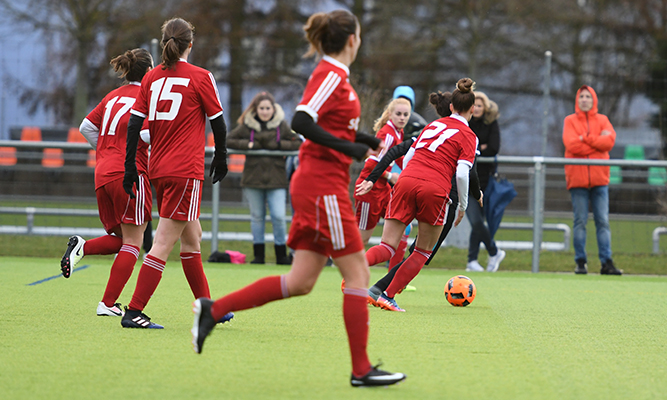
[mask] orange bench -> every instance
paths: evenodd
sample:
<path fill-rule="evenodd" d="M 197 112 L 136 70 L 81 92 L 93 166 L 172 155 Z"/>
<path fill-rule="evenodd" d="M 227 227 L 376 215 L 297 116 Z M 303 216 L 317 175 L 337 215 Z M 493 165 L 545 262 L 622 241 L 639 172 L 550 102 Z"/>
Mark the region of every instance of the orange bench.
<path fill-rule="evenodd" d="M 242 173 L 244 169 L 245 155 L 241 154 L 229 154 L 228 157 L 228 171 L 234 173 Z M 215 147 L 214 135 L 211 131 L 207 136 L 207 147 Z"/>
<path fill-rule="evenodd" d="M 45 148 L 43 151 L 42 159 L 41 163 L 44 168 L 59 168 L 64 165 L 63 150 L 56 148 Z M 21 134 L 21 141 L 42 141 L 41 129 L 38 127 L 23 127 Z"/>
<path fill-rule="evenodd" d="M 67 142 L 72 143 L 89 143 L 86 139 L 80 132 L 78 128 L 74 127 L 69 129 L 68 134 Z M 92 149 L 88 151 L 88 157 L 86 165 L 89 167 L 94 168 L 96 165 L 96 151 Z"/>

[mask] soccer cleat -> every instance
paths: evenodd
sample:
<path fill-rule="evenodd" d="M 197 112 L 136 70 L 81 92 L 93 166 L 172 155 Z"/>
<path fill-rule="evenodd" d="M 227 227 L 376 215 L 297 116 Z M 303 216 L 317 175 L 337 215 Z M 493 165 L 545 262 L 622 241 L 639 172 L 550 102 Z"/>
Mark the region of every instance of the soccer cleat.
<path fill-rule="evenodd" d="M 382 293 L 380 289 L 374 286 L 370 288 L 369 288 L 367 292 L 368 293 L 367 298 L 367 303 L 375 307 L 379 307 L 379 305 L 377 301 L 381 293 Z"/>
<path fill-rule="evenodd" d="M 230 312 L 226 314 L 218 321 L 219 324 L 223 324 L 229 321 L 234 318 L 234 313 L 232 312 Z"/>
<path fill-rule="evenodd" d="M 395 384 L 407 378 L 406 375 L 402 373 L 391 373 L 377 368 L 381 365 L 373 367 L 367 374 L 362 377 L 358 378 L 351 374 L 350 384 L 355 387 L 382 386 L 386 386 Z"/>
<path fill-rule="evenodd" d="M 193 303 L 194 321 L 191 331 L 193 337 L 192 340 L 194 351 L 199 354 L 202 352 L 205 339 L 211 332 L 217 323 L 211 313 L 211 307 L 214 302 L 213 300 L 205 298 L 199 298 Z"/>
<path fill-rule="evenodd" d="M 586 260 L 576 260 L 576 263 L 577 265 L 574 271 L 575 274 L 587 274 L 587 265 Z"/>
<path fill-rule="evenodd" d="M 80 261 L 84 256 L 83 251 L 83 247 L 86 241 L 81 237 L 77 235 L 69 237 L 68 245 L 67 249 L 61 260 L 61 270 L 62 274 L 65 278 L 69 278 L 71 275 L 73 270 Z"/>
<path fill-rule="evenodd" d="M 485 270 L 477 260 L 473 260 L 473 261 L 468 262 L 466 266 L 466 271 L 469 272 L 482 272 Z"/>
<path fill-rule="evenodd" d="M 138 310 L 130 310 L 125 306 L 125 313 L 121 321 L 121 325 L 125 328 L 157 329 L 164 329 L 164 327 L 155 323 L 151 322 L 149 317 L 142 312 Z"/>
<path fill-rule="evenodd" d="M 386 292 L 383 292 L 379 297 L 377 301 L 378 304 L 380 308 L 390 311 L 405 312 L 405 310 L 399 307 L 396 302 L 394 298 L 391 298 L 386 295 Z"/>
<path fill-rule="evenodd" d="M 418 289 L 414 286 L 410 285 L 406 285 L 406 287 L 401 291 L 404 292 L 410 292 L 415 291 Z"/>
<path fill-rule="evenodd" d="M 98 306 L 97 307 L 97 315 L 100 316 L 119 316 L 123 317 L 124 313 L 121 308 L 121 304 L 120 303 L 116 303 L 111 307 L 107 307 L 103 302 L 99 302 Z"/>
<path fill-rule="evenodd" d="M 612 260 L 610 258 L 609 260 L 605 262 L 602 264 L 600 274 L 603 275 L 622 275 L 622 271 L 616 268 Z"/>
<path fill-rule="evenodd" d="M 498 249 L 498 253 L 494 256 L 490 256 L 488 260 L 487 272 L 496 272 L 498 269 L 500 264 L 505 257 L 506 256 L 506 252 L 504 250 Z"/>

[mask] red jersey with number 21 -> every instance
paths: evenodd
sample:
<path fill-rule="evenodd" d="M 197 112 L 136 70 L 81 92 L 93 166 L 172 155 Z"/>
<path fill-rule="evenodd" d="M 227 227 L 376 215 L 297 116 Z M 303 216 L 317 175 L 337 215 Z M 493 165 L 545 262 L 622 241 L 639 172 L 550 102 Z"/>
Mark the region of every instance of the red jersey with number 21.
<path fill-rule="evenodd" d="M 451 116 L 439 119 L 428 125 L 422 132 L 413 146 L 415 153 L 399 177 L 411 177 L 431 182 L 440 186 L 449 194 L 451 187 L 451 180 L 456 171 L 458 163 L 464 163 L 472 167 L 475 157 L 478 139 L 469 127 L 467 121 L 456 113 Z"/>
<path fill-rule="evenodd" d="M 206 117 L 213 119 L 221 115 L 223 111 L 219 98 L 217 87 L 213 75 L 205 69 L 192 65 L 182 59 L 172 68 L 162 70 L 161 65 L 148 72 L 142 80 L 141 90 L 131 113 L 147 119 L 151 137 L 151 152 L 149 164 L 149 175 L 151 179 L 163 177 L 172 177 L 204 179 L 205 145 L 205 131 Z"/>
<path fill-rule="evenodd" d="M 347 66 L 328 56 L 324 56 L 311 75 L 306 86 L 303 97 L 296 110 L 308 113 L 319 126 L 336 137 L 353 142 L 355 141 L 361 112 L 359 99 L 348 78 L 349 70 Z M 347 195 L 350 180 L 349 169 L 352 162 L 351 157 L 325 146 L 307 140 L 300 148 L 299 159 L 300 165 L 292 180 L 291 193 L 317 193 L 322 194 L 339 193 Z"/>

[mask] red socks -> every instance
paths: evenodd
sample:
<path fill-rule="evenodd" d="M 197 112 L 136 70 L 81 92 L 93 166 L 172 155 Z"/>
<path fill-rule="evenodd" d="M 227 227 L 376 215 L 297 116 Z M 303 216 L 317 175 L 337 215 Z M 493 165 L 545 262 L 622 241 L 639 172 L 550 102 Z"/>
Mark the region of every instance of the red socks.
<path fill-rule="evenodd" d="M 203 297 L 210 298 L 210 291 L 206 276 L 203 269 L 203 266 L 200 252 L 181 252 L 180 255 L 183 270 L 193 293 L 195 299 Z"/>
<path fill-rule="evenodd" d="M 372 247 L 367 251 L 365 255 L 369 266 L 372 266 L 382 262 L 385 262 L 392 258 L 395 255 L 396 251 L 393 247 L 382 241 L 381 244 Z"/>
<path fill-rule="evenodd" d="M 142 311 L 155 291 L 161 279 L 162 273 L 166 265 L 166 261 L 161 260 L 149 254 L 146 257 L 142 265 L 138 276 L 137 285 L 133 294 L 132 299 L 128 306 L 129 309 Z"/>
<path fill-rule="evenodd" d="M 389 297 L 394 297 L 398 291 L 402 289 L 414 279 L 431 255 L 432 251 L 428 251 L 415 247 L 415 249 L 411 255 L 407 258 L 403 264 L 398 270 L 391 283 L 385 291 Z"/>
<path fill-rule="evenodd" d="M 112 235 L 106 235 L 104 236 L 88 240 L 85 242 L 83 247 L 84 255 L 105 255 L 118 253 L 122 246 L 123 245 L 122 238 Z"/>
<path fill-rule="evenodd" d="M 247 286 L 241 289 L 231 293 L 215 301 L 211 308 L 212 315 L 215 320 L 219 320 L 229 312 L 238 311 L 260 306 L 272 301 L 283 299 L 289 297 L 284 274 L 279 276 L 271 276 L 262 278 Z M 366 302 L 363 307 L 366 308 Z M 366 301 L 364 296 L 364 302 Z"/>
<path fill-rule="evenodd" d="M 357 289 L 345 288 L 343 301 L 343 315 L 347 332 L 352 362 L 352 374 L 357 377 L 362 377 L 368 373 L 371 369 L 371 364 L 367 354 L 367 347 L 369 327 L 369 318 L 367 302 L 367 290 L 363 289 Z"/>
<path fill-rule="evenodd" d="M 389 262 L 389 268 L 391 268 L 396 265 L 403 261 L 403 257 L 404 257 L 407 246 L 408 239 L 409 235 L 403 235 L 401 240 L 395 253 L 391 258 Z"/>
<path fill-rule="evenodd" d="M 102 301 L 108 307 L 112 307 L 120 295 L 125 285 L 131 276 L 135 264 L 138 258 L 140 249 L 136 246 L 125 244 L 120 249 L 115 259 L 111 268 L 110 275 Z"/>

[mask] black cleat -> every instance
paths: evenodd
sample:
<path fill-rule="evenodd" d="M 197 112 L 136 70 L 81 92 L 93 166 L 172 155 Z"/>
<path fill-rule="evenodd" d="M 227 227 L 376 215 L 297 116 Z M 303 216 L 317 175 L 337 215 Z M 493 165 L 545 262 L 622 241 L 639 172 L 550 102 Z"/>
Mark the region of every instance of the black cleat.
<path fill-rule="evenodd" d="M 395 384 L 407 378 L 406 375 L 402 373 L 392 373 L 378 369 L 379 365 L 373 367 L 369 373 L 362 377 L 358 378 L 351 374 L 350 384 L 355 387 L 386 386 Z"/>
<path fill-rule="evenodd" d="M 608 260 L 602 264 L 600 272 L 601 275 L 622 275 L 622 271 L 616 268 L 612 260 L 610 259 Z"/>
<path fill-rule="evenodd" d="M 71 275 L 73 270 L 83 257 L 84 256 L 83 249 L 85 242 L 83 238 L 77 235 L 69 237 L 67 249 L 61 260 L 61 270 L 62 274 L 65 278 L 69 278 Z"/>
<path fill-rule="evenodd" d="M 125 313 L 121 321 L 121 325 L 125 328 L 155 329 L 164 329 L 164 327 L 158 324 L 151 322 L 149 317 L 142 312 L 137 310 L 130 310 L 125 306 Z"/>
<path fill-rule="evenodd" d="M 194 321 L 191 331 L 192 335 L 192 342 L 195 352 L 199 354 L 202 352 L 205 339 L 211 332 L 217 323 L 220 322 L 214 319 L 211 313 L 211 307 L 214 302 L 213 300 L 205 298 L 199 298 L 193 303 Z M 220 323 L 224 323 L 222 320 Z"/>
<path fill-rule="evenodd" d="M 576 260 L 576 263 L 577 265 L 574 271 L 575 274 L 587 274 L 587 264 L 585 260 Z"/>

